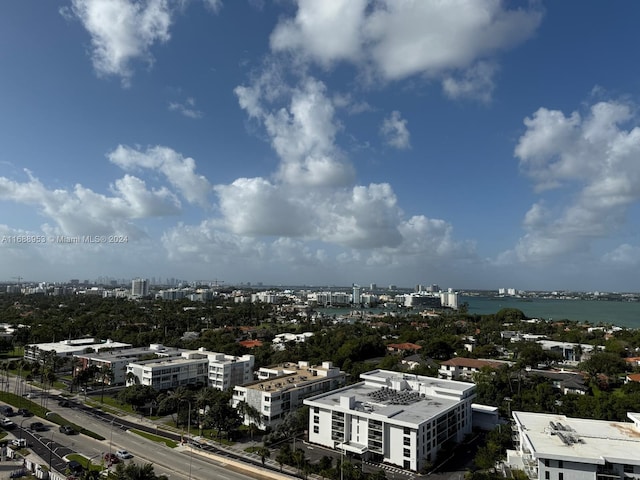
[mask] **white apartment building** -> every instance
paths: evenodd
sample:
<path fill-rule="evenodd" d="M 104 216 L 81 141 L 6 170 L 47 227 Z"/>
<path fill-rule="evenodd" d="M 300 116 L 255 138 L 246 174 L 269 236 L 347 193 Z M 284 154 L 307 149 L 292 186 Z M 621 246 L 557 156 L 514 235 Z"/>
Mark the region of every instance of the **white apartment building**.
<path fill-rule="evenodd" d="M 136 383 L 151 386 L 157 390 L 164 390 L 186 385 L 206 385 L 222 390 L 226 390 L 232 388 L 236 385 L 253 381 L 253 369 L 255 358 L 252 354 L 239 357 L 206 351 L 203 347 L 195 351 L 181 351 L 179 356 L 155 359 L 141 362 L 132 362 L 127 365 L 126 384 L 131 385 Z"/>
<path fill-rule="evenodd" d="M 300 407 L 305 398 L 335 389 L 344 385 L 346 377 L 345 373 L 341 371 L 330 362 L 323 362 L 321 366 L 310 366 L 308 362 L 299 362 L 260 368 L 258 372 L 258 381 L 234 387 L 232 404 L 235 408 L 241 402 L 245 402 L 256 409 L 260 414 L 259 428 L 273 427 L 278 423 L 290 412 Z M 245 417 L 245 424 L 252 424 L 252 419 Z"/>
<path fill-rule="evenodd" d="M 148 347 L 132 348 L 121 350 L 112 350 L 95 353 L 86 353 L 75 355 L 82 363 L 80 368 L 84 369 L 91 366 L 95 366 L 100 369 L 104 367 L 109 368 L 112 373 L 111 380 L 106 383 L 117 385 L 124 384 L 126 380 L 127 367 L 130 363 L 139 361 L 141 358 L 153 356 L 160 357 L 169 357 L 180 356 L 183 351 L 179 349 L 166 347 L 160 344 L 152 344 Z"/>
<path fill-rule="evenodd" d="M 521 469 L 533 480 L 619 480 L 640 478 L 640 413 L 626 413 L 631 422 L 618 422 L 573 418 L 560 415 L 523 412 L 512 412 L 514 422 L 513 426 L 517 451 L 507 451 L 506 465 L 513 469 Z"/>
<path fill-rule="evenodd" d="M 207 385 L 209 360 L 205 354 L 193 351 L 181 352 L 181 356 L 156 359 L 130 363 L 127 365 L 126 386 L 137 384 L 150 386 L 159 391 L 171 389 L 181 386 L 194 385 Z"/>
<path fill-rule="evenodd" d="M 208 352 L 201 348 L 199 351 L 207 355 L 208 361 L 208 385 L 219 390 L 227 390 L 239 385 L 251 382 L 254 378 L 253 369 L 254 369 L 255 357 L 251 355 L 234 356 L 221 353 Z"/>
<path fill-rule="evenodd" d="M 310 406 L 309 423 L 309 442 L 340 451 L 349 452 L 374 461 L 392 464 L 405 469 L 418 471 L 428 462 L 433 462 L 443 444 L 448 441 L 460 442 L 472 429 L 472 402 L 475 395 L 475 385 L 473 384 L 383 370 L 374 370 L 360 375 L 363 381 L 350 386 L 306 399 L 303 404 Z"/>

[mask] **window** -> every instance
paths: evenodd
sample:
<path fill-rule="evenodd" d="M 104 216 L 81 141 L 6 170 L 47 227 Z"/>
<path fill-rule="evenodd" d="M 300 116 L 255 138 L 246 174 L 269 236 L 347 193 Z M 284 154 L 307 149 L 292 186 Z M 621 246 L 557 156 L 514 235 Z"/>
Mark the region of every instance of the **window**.
<path fill-rule="evenodd" d="M 558 480 L 564 480 L 563 477 L 563 472 L 560 472 L 558 478 Z"/>
<path fill-rule="evenodd" d="M 634 473 L 634 466 L 629 464 L 625 464 L 624 463 L 623 468 L 624 473 Z"/>
<path fill-rule="evenodd" d="M 563 462 L 564 461 L 560 460 L 558 462 L 558 468 L 563 468 Z"/>
<path fill-rule="evenodd" d="M 315 424 L 319 424 L 319 416 L 315 415 L 317 416 L 314 416 L 314 422 Z"/>
<path fill-rule="evenodd" d="M 319 433 L 319 427 L 318 425 L 314 425 L 313 430 L 314 433 L 317 434 Z"/>
<path fill-rule="evenodd" d="M 318 414 L 319 412 L 319 407 L 314 407 L 314 413 Z"/>
<path fill-rule="evenodd" d="M 411 441 L 409 437 L 405 437 L 403 441 L 404 446 L 409 446 L 411 445 Z"/>
<path fill-rule="evenodd" d="M 410 449 L 405 448 L 404 450 L 403 448 L 403 453 L 404 457 L 410 457 L 411 453 L 410 455 Z"/>
<path fill-rule="evenodd" d="M 545 480 L 549 480 L 550 478 L 550 473 L 549 471 L 545 471 Z"/>
<path fill-rule="evenodd" d="M 404 433 L 405 435 L 409 435 L 411 431 L 409 427 L 404 427 Z"/>

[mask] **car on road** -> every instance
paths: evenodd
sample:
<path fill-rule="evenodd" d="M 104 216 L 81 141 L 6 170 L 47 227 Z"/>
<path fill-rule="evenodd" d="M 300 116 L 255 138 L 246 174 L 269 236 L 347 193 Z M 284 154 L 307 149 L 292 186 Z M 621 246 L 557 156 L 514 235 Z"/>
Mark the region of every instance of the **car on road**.
<path fill-rule="evenodd" d="M 30 422 L 29 428 L 30 430 L 38 432 L 47 430 L 47 427 L 41 422 L 32 422 L 31 424 Z"/>
<path fill-rule="evenodd" d="M 117 458 L 122 459 L 128 459 L 133 458 L 133 455 L 126 450 L 117 450 L 115 454 Z"/>
<path fill-rule="evenodd" d="M 59 427 L 59 431 L 64 434 L 67 435 L 73 435 L 77 433 L 77 431 L 70 425 L 62 425 Z"/>
<path fill-rule="evenodd" d="M 58 401 L 58 406 L 63 407 L 71 407 L 71 403 L 70 401 L 65 399 L 62 399 Z"/>
<path fill-rule="evenodd" d="M 104 460 L 106 464 L 110 466 L 110 465 L 119 463 L 120 459 L 113 453 L 106 453 L 104 456 Z"/>

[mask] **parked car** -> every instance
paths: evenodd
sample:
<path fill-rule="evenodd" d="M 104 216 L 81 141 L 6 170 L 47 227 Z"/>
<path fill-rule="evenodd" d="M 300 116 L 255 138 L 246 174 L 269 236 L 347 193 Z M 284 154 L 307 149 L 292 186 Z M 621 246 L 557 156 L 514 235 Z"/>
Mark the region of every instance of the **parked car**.
<path fill-rule="evenodd" d="M 77 433 L 77 431 L 70 425 L 62 425 L 59 427 L 59 431 L 64 434 L 67 435 L 73 435 Z"/>
<path fill-rule="evenodd" d="M 71 473 L 78 474 L 82 473 L 84 469 L 83 468 L 82 464 L 81 464 L 77 461 L 73 460 L 67 463 L 67 467 Z"/>
<path fill-rule="evenodd" d="M 120 459 L 113 453 L 106 453 L 104 456 L 104 460 L 106 464 L 110 466 L 110 465 L 119 463 Z"/>
<path fill-rule="evenodd" d="M 5 406 L 0 406 L 0 414 L 1 414 L 7 417 L 10 417 L 15 415 L 15 412 L 11 406 Z"/>
<path fill-rule="evenodd" d="M 22 438 L 18 439 L 13 439 L 11 442 L 12 445 L 20 448 L 27 447 L 27 440 Z"/>
<path fill-rule="evenodd" d="M 28 410 L 29 409 L 24 408 L 20 408 L 17 410 L 17 414 L 22 416 L 25 417 L 29 417 L 33 416 L 33 413 Z"/>
<path fill-rule="evenodd" d="M 38 432 L 40 431 L 44 431 L 48 428 L 41 422 L 31 422 L 29 426 L 30 430 Z"/>
<path fill-rule="evenodd" d="M 0 426 L 6 430 L 8 430 L 12 429 L 16 427 L 16 425 L 14 422 L 7 418 L 3 418 L 5 419 L 0 420 Z"/>
<path fill-rule="evenodd" d="M 117 450 L 115 454 L 117 458 L 122 459 L 128 459 L 133 458 L 133 455 L 126 450 Z"/>
<path fill-rule="evenodd" d="M 69 400 L 63 399 L 58 401 L 58 406 L 65 407 L 71 407 L 71 403 Z"/>

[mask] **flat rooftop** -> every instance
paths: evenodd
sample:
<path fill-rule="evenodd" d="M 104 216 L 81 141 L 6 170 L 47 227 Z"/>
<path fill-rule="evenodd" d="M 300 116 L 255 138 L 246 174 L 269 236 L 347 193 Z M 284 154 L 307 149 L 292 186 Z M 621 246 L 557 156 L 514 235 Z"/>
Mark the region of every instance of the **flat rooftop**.
<path fill-rule="evenodd" d="M 129 348 L 133 345 L 126 343 L 118 342 L 109 340 L 105 341 L 101 341 L 91 338 L 89 339 L 66 340 L 61 342 L 55 342 L 35 344 L 28 345 L 28 347 L 33 349 L 34 347 L 42 351 L 54 351 L 58 354 L 64 354 L 82 351 L 88 348 L 98 351 L 104 349 L 124 349 Z"/>
<path fill-rule="evenodd" d="M 284 370 L 292 373 L 288 373 L 279 376 L 257 381 L 242 385 L 242 387 L 255 390 L 260 390 L 276 392 L 280 391 L 284 391 L 331 378 L 338 378 L 340 374 L 333 377 L 326 375 L 314 375 L 315 371 L 327 372 L 331 370 L 321 366 L 301 366 L 297 364 L 289 363 L 288 364 L 276 365 L 266 367 L 267 370 Z"/>
<path fill-rule="evenodd" d="M 305 403 L 322 406 L 339 411 L 357 411 L 374 419 L 387 420 L 392 418 L 394 422 L 418 425 L 458 405 L 461 399 L 469 397 L 476 388 L 473 384 L 438 379 L 432 377 L 409 375 L 383 370 L 377 370 L 360 375 L 364 381 L 341 389 L 309 398 Z M 349 409 L 340 402 L 343 397 L 354 397 L 353 408 Z M 392 388 L 400 383 L 402 388 Z"/>
<path fill-rule="evenodd" d="M 544 458 L 603 464 L 605 460 L 614 463 L 622 463 L 640 465 L 640 414 L 636 413 L 627 414 L 636 423 L 573 418 L 562 415 L 546 414 L 523 412 L 513 412 L 513 417 L 517 424 L 522 426 L 522 430 L 533 449 L 533 457 L 538 458 Z"/>
<path fill-rule="evenodd" d="M 144 355 L 151 354 L 155 354 L 161 357 L 180 355 L 183 350 L 175 348 L 171 348 L 167 347 L 162 350 L 158 350 L 147 347 L 137 347 L 128 349 L 118 350 L 103 351 L 96 353 L 92 353 L 77 355 L 80 357 L 85 357 L 94 360 L 102 360 L 107 361 L 117 359 L 136 359 Z"/>

